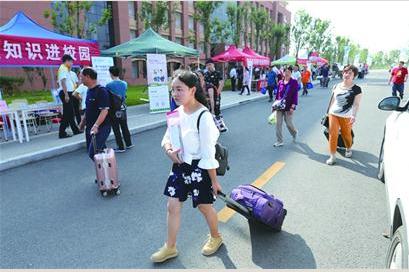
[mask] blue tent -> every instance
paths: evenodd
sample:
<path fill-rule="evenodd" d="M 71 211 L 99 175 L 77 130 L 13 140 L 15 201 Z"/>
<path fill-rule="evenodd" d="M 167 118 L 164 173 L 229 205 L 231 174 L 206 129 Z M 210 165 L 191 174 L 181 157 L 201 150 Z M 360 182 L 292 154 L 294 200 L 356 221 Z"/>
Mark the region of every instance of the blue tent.
<path fill-rule="evenodd" d="M 84 40 L 56 33 L 45 28 L 38 24 L 30 18 L 26 16 L 23 12 L 19 11 L 9 22 L 4 25 L 0 27 L 0 35 L 5 35 L 27 37 L 33 38 L 50 39 L 60 40 L 75 41 L 84 41 Z M 95 42 L 94 40 L 90 42 Z"/>

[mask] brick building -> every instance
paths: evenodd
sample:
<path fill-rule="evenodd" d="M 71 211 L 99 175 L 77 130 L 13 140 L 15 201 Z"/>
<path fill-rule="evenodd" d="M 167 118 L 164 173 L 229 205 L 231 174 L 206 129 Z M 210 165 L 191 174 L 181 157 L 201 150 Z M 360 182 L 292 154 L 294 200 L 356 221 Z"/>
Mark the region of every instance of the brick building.
<path fill-rule="evenodd" d="M 98 28 L 97 32 L 88 38 L 98 40 L 101 50 L 106 49 L 129 40 L 138 36 L 144 31 L 144 24 L 142 20 L 142 1 L 95 1 L 87 17 L 89 21 L 93 22 L 97 21 L 101 13 L 104 8 L 111 10 L 112 18 L 109 23 Z M 200 61 L 203 64 L 205 60 L 203 34 L 203 26 L 194 19 L 194 6 L 193 1 L 172 1 L 167 3 L 168 7 L 167 17 L 169 26 L 166 30 L 161 30 L 160 33 L 163 37 L 186 46 L 195 48 L 201 52 Z M 28 16 L 43 26 L 51 30 L 53 29 L 49 19 L 44 18 L 44 11 L 52 8 L 54 2 L 50 1 L 23 1 L 19 2 L 7 1 L 0 1 L 0 25 L 3 25 L 11 19 L 17 11 L 22 11 Z M 144 58 L 130 58 L 115 61 L 124 69 L 124 78 L 130 84 L 142 84 L 146 83 L 146 64 Z M 267 12 L 275 23 L 289 23 L 291 20 L 291 14 L 285 7 L 284 2 L 274 1 L 251 1 L 252 5 L 265 8 Z M 168 69 L 170 73 L 181 64 L 185 65 L 189 65 L 193 63 L 197 64 L 197 58 L 172 58 L 168 57 Z M 228 3 L 235 3 L 242 6 L 242 2 L 238 1 L 236 2 L 225 2 L 214 12 L 213 17 L 217 17 L 222 20 L 226 20 L 227 16 L 225 10 Z M 22 69 L 0 68 L 1 75 L 18 75 L 24 77 L 25 75 Z M 266 55 L 270 54 L 269 50 L 263 41 L 259 49 L 259 53 Z M 42 88 L 42 84 L 36 80 L 32 89 L 38 89 Z M 254 29 L 249 26 L 248 33 L 254 37 Z M 154 1 L 144 3 L 149 4 L 154 8 L 156 4 Z M 245 46 L 243 36 L 240 40 L 241 47 Z M 282 48 L 282 54 L 288 53 L 288 48 Z M 24 87 L 26 90 L 32 88 L 26 83 Z M 49 69 L 46 69 L 46 73 L 50 75 Z"/>

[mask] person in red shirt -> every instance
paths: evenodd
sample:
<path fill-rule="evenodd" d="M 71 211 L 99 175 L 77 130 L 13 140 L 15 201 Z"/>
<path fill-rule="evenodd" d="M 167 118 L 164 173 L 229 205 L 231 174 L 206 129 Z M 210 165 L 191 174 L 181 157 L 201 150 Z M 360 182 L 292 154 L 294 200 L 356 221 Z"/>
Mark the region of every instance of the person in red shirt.
<path fill-rule="evenodd" d="M 392 69 L 391 74 L 391 76 L 389 80 L 389 84 L 390 84 L 392 80 L 393 84 L 392 89 L 392 96 L 397 96 L 397 90 L 399 93 L 399 95 L 401 99 L 403 99 L 404 89 L 404 82 L 406 82 L 408 78 L 408 70 L 407 68 L 403 66 L 405 62 L 401 61 L 400 61 L 398 66 Z"/>

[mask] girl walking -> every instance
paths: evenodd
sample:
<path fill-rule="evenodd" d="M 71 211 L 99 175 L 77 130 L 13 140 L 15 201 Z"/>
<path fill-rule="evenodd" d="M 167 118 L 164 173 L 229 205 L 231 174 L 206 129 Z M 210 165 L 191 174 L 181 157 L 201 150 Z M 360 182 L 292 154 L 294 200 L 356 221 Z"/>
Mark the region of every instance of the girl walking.
<path fill-rule="evenodd" d="M 167 222 L 168 230 L 166 243 L 150 257 L 153 262 L 163 262 L 178 255 L 176 247 L 176 239 L 180 226 L 181 208 L 184 201 L 191 195 L 193 207 L 198 208 L 203 215 L 209 228 L 210 234 L 202 249 L 202 254 L 207 256 L 216 252 L 222 244 L 222 238 L 218 230 L 217 214 L 212 204 L 215 200 L 215 196 L 221 188 L 216 175 L 216 170 L 219 165 L 215 157 L 215 145 L 219 136 L 219 131 L 215 125 L 211 114 L 206 107 L 206 99 L 198 78 L 195 74 L 189 71 L 183 71 L 172 81 L 172 95 L 179 106 L 178 110 L 180 121 L 180 132 L 183 151 L 173 150 L 168 129 L 165 134 L 162 141 L 162 146 L 166 154 L 173 163 L 172 169 L 165 187 L 164 193 L 168 198 L 167 211 L 168 209 Z M 200 122 L 197 121 L 201 114 Z M 199 122 L 199 131 L 197 127 Z"/>

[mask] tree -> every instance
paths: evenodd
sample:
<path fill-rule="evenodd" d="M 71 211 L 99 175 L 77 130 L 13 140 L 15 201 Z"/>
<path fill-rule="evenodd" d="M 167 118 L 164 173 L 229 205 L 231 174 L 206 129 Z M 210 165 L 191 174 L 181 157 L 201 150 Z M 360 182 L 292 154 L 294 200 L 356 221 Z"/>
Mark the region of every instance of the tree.
<path fill-rule="evenodd" d="M 355 43 L 352 43 L 348 46 L 350 46 L 350 49 L 348 57 L 348 62 L 349 64 L 353 64 L 356 57 L 360 52 L 360 47 L 359 45 Z"/>
<path fill-rule="evenodd" d="M 221 3 L 220 1 L 195 1 L 194 4 L 195 10 L 195 14 L 194 18 L 200 22 L 202 23 L 204 31 L 205 53 L 207 59 L 209 57 L 210 49 L 209 45 L 210 45 L 211 23 L 210 17 L 211 15 L 214 11 Z"/>
<path fill-rule="evenodd" d="M 332 35 L 330 29 L 330 21 L 317 18 L 318 19 L 313 19 L 313 27 L 311 31 L 310 32 L 310 36 L 307 42 L 308 51 L 310 52 L 315 51 L 321 54 L 322 53 L 324 52 L 330 47 Z"/>
<path fill-rule="evenodd" d="M 255 35 L 256 51 L 259 51 L 260 37 L 263 27 L 267 20 L 268 16 L 268 14 L 266 10 L 262 8 L 252 8 L 251 15 L 251 20 L 254 24 L 255 28 Z"/>
<path fill-rule="evenodd" d="M 384 64 L 389 67 L 396 65 L 400 60 L 399 58 L 400 56 L 400 50 L 391 50 L 389 53 L 384 55 Z"/>
<path fill-rule="evenodd" d="M 250 17 L 250 7 L 251 7 L 249 2 L 244 2 L 244 4 L 239 6 L 239 11 L 241 14 L 241 18 L 243 22 L 244 28 L 244 30 L 243 36 L 245 45 L 248 45 L 249 41 L 248 37 L 248 33 Z M 243 31 L 243 30 L 241 30 L 239 31 Z"/>
<path fill-rule="evenodd" d="M 281 57 L 281 46 L 283 45 L 288 46 L 289 42 L 289 40 L 290 26 L 286 24 L 273 24 L 271 28 L 272 37 L 270 50 L 274 59 L 277 59 Z"/>
<path fill-rule="evenodd" d="M 369 53 L 367 48 L 363 49 L 362 49 L 360 53 L 360 55 L 359 62 L 362 63 L 367 63 L 368 59 L 368 53 Z"/>
<path fill-rule="evenodd" d="M 232 36 L 233 43 L 237 46 L 239 46 L 242 29 L 243 22 L 242 13 L 242 8 L 238 7 L 236 3 L 230 3 L 227 7 L 227 13 L 230 25 L 230 28 L 232 32 Z"/>
<path fill-rule="evenodd" d="M 350 42 L 349 38 L 347 38 L 342 36 L 338 36 L 335 38 L 336 44 L 336 59 L 335 61 L 339 63 L 343 63 L 343 61 L 345 50 L 345 46 L 348 46 Z"/>
<path fill-rule="evenodd" d="M 215 43 L 219 42 L 220 43 L 226 43 L 226 40 L 230 42 L 232 37 L 233 33 L 231 30 L 231 26 L 228 21 L 222 22 L 217 18 L 216 18 L 212 21 L 211 26 L 211 37 L 210 37 L 212 42 Z"/>
<path fill-rule="evenodd" d="M 299 10 L 301 11 L 297 11 L 294 22 L 294 24 L 291 29 L 291 38 L 295 46 L 296 54 L 295 58 L 298 58 L 298 54 L 300 49 L 301 49 L 307 44 L 309 40 L 312 20 L 312 17 L 304 10 Z"/>
<path fill-rule="evenodd" d="M 171 2 L 159 1 L 155 1 L 155 5 L 151 4 L 153 3 L 149 1 L 144 1 L 142 2 L 142 6 L 141 15 L 142 15 L 145 28 L 146 29 L 150 27 L 157 32 L 162 29 L 167 29 L 169 25 L 168 21 L 168 3 L 172 3 Z"/>
<path fill-rule="evenodd" d="M 91 1 L 55 1 L 53 9 L 49 10 L 45 10 L 43 14 L 45 18 L 51 18 L 51 24 L 53 25 L 54 29 L 61 33 L 80 38 L 86 38 L 90 39 L 92 34 L 96 32 L 97 26 L 101 26 L 106 24 L 111 17 L 111 13 L 109 9 L 104 9 L 102 13 L 103 14 L 96 24 L 88 22 L 88 13 L 91 9 L 92 3 Z"/>
<path fill-rule="evenodd" d="M 384 52 L 380 51 L 379 51 L 373 55 L 372 59 L 372 63 L 371 68 L 385 68 L 384 59 Z"/>

